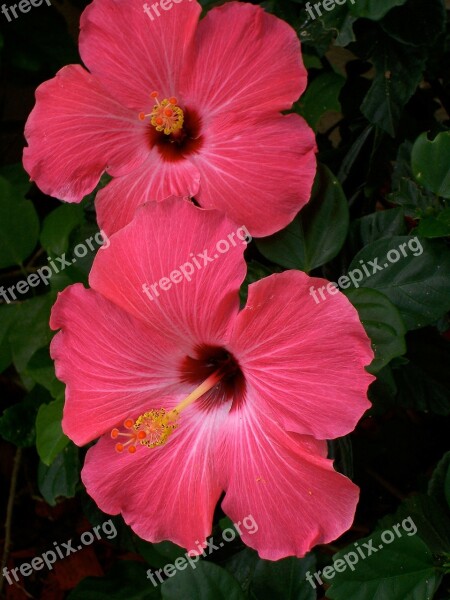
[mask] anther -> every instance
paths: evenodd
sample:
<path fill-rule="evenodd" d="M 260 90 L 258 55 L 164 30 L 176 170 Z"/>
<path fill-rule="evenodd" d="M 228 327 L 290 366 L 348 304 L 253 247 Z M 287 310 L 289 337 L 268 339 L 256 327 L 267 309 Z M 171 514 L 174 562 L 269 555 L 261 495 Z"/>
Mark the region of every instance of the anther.
<path fill-rule="evenodd" d="M 149 116 L 151 124 L 160 132 L 162 131 L 167 135 L 178 131 L 182 128 L 184 120 L 183 110 L 177 105 L 177 97 L 170 97 L 165 99 L 160 102 L 158 99 L 158 92 L 154 91 L 150 95 L 156 102 L 151 113 L 147 114 L 140 112 L 138 116 L 140 120 L 144 120 Z"/>

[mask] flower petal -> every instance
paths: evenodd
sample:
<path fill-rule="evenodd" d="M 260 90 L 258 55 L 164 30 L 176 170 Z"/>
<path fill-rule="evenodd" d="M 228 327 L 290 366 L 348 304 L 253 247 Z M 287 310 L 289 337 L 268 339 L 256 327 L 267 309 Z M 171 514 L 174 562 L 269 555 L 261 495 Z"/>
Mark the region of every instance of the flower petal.
<path fill-rule="evenodd" d="M 275 274 L 249 286 L 247 305 L 237 317 L 229 348 L 240 364 L 248 385 L 259 398 L 270 406 L 283 426 L 290 431 L 314 436 L 318 439 L 332 439 L 349 433 L 370 405 L 367 399 L 367 388 L 375 378 L 364 370 L 373 358 L 370 342 L 361 324 L 356 310 L 341 292 L 316 305 L 309 291 L 312 286 L 318 287 L 329 282 L 295 271 L 288 271 L 281 274 Z"/>
<path fill-rule="evenodd" d="M 153 323 L 163 335 L 177 339 L 181 337 L 191 344 L 210 344 L 221 345 L 227 338 L 230 321 L 237 313 L 239 307 L 238 290 L 245 276 L 246 266 L 242 255 L 246 244 L 235 233 L 239 227 L 217 211 L 205 211 L 184 200 L 167 200 L 160 203 L 151 202 L 142 206 L 131 223 L 111 237 L 110 246 L 96 256 L 90 275 L 90 286 L 107 298 L 139 319 Z M 224 244 L 229 248 L 223 254 Z"/>
<path fill-rule="evenodd" d="M 256 398 L 247 398 L 245 409 L 232 411 L 227 418 L 226 425 L 221 431 L 217 449 L 217 460 L 222 484 L 227 492 L 221 506 L 234 523 L 239 523 L 242 539 L 245 544 L 257 550 L 262 559 L 277 560 L 292 555 L 303 557 L 314 545 L 328 543 L 337 538 L 351 526 L 354 516 L 360 490 L 350 480 L 333 470 L 331 461 L 326 459 L 326 442 L 319 442 L 309 437 L 283 431 L 277 422 L 262 410 Z"/>
<path fill-rule="evenodd" d="M 159 394 L 161 390 L 179 389 L 178 376 L 176 371 L 177 359 L 181 360 L 183 348 L 182 341 L 177 344 L 172 343 L 161 335 L 157 328 L 145 325 L 118 308 L 93 290 L 87 290 L 79 283 L 67 288 L 60 294 L 52 310 L 50 325 L 52 329 L 62 329 L 52 340 L 51 354 L 56 364 L 56 376 L 66 383 L 66 399 L 63 421 L 63 430 L 75 443 L 82 445 L 110 430 L 129 417 L 136 417 L 149 408 L 160 407 Z"/>
<path fill-rule="evenodd" d="M 222 210 L 238 223 L 244 223 L 253 235 L 258 237 L 269 235 L 287 226 L 298 212 L 309 200 L 316 170 L 314 133 L 300 116 L 292 114 L 286 116 L 278 115 L 258 120 L 238 122 L 225 116 L 215 119 L 205 133 L 205 143 L 200 152 L 190 157 L 200 173 L 200 188 L 195 198 L 202 207 L 215 207 Z"/>
<path fill-rule="evenodd" d="M 257 112 L 274 112 L 289 109 L 303 92 L 307 82 L 307 72 L 302 61 L 300 43 L 295 32 L 288 24 L 274 16 L 266 13 L 261 7 L 247 3 L 229 2 L 208 12 L 199 24 L 191 56 L 187 62 L 189 69 L 185 69 L 181 90 L 185 103 L 199 106 L 207 117 L 220 111 L 235 114 L 244 120 L 249 114 Z"/>
<path fill-rule="evenodd" d="M 60 70 L 54 78 L 42 84 L 36 91 L 36 104 L 28 119 L 25 130 L 28 146 L 24 149 L 23 164 L 30 176 L 46 194 L 71 202 L 78 202 L 95 188 L 102 173 L 106 170 L 113 176 L 124 174 L 138 167 L 148 155 L 149 145 L 146 139 L 146 129 L 133 112 L 125 108 L 112 98 L 96 79 L 81 67 L 76 65 L 70 65 Z"/>
<path fill-rule="evenodd" d="M 95 202 L 99 226 L 109 235 L 111 235 L 129 223 L 133 218 L 137 207 L 148 201 L 161 201 L 171 196 L 190 197 L 196 194 L 199 184 L 199 176 L 197 168 L 188 160 L 180 160 L 176 162 L 163 161 L 155 146 L 151 151 L 148 158 L 138 169 L 127 175 L 113 180 L 97 194 Z"/>
<path fill-rule="evenodd" d="M 160 16 L 152 19 L 144 12 L 146 4 L 139 0 L 94 0 L 83 12 L 80 24 L 81 31 L 79 44 L 81 58 L 91 72 L 97 76 L 116 98 L 138 111 L 147 112 L 155 104 L 149 93 L 156 90 L 161 94 L 160 99 L 176 96 L 178 92 L 178 83 L 187 52 L 192 42 L 201 10 L 201 6 L 195 1 L 180 0 L 169 9 L 161 10 Z M 163 6 L 170 6 L 166 1 Z"/>
<path fill-rule="evenodd" d="M 139 445 L 134 455 L 115 453 L 113 441 L 105 437 L 88 451 L 81 477 L 88 491 L 102 511 L 111 514 L 122 513 L 124 519 L 140 537 L 151 542 L 169 540 L 192 551 L 203 543 L 211 531 L 214 509 L 222 490 L 218 483 L 217 470 L 212 459 L 212 449 L 217 438 L 217 432 L 226 417 L 227 407 L 204 414 L 199 420 L 194 411 L 188 416 L 183 411 L 183 421 L 163 446 L 150 449 Z"/>

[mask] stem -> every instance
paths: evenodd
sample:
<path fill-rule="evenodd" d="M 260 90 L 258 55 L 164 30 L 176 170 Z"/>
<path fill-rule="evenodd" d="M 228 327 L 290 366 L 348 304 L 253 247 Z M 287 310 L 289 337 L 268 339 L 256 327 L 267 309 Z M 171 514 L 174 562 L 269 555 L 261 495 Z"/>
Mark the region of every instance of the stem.
<path fill-rule="evenodd" d="M 3 570 L 6 566 L 8 558 L 11 541 L 11 533 L 13 512 L 14 500 L 16 491 L 18 475 L 20 467 L 22 452 L 22 448 L 17 448 L 17 450 L 14 459 L 12 475 L 6 514 L 5 529 L 5 541 L 1 565 L 0 594 L 2 590 L 4 581 Z"/>

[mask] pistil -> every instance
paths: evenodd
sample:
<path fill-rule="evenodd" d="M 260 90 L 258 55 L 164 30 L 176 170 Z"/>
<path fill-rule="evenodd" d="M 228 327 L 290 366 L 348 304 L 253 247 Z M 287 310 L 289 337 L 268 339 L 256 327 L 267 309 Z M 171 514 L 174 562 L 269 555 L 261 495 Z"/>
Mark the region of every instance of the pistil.
<path fill-rule="evenodd" d="M 168 412 L 164 408 L 151 410 L 142 414 L 135 420 L 128 418 L 124 421 L 124 427 L 127 431 L 122 433 L 118 428 L 114 428 L 111 432 L 111 437 L 116 440 L 119 436 L 129 438 L 125 443 L 119 442 L 115 445 L 116 452 L 122 453 L 127 447 L 129 453 L 135 453 L 139 443 L 148 447 L 153 448 L 164 444 L 172 433 L 178 426 L 179 417 L 182 411 L 192 404 L 219 383 L 227 372 L 221 367 L 212 374 L 174 408 Z"/>

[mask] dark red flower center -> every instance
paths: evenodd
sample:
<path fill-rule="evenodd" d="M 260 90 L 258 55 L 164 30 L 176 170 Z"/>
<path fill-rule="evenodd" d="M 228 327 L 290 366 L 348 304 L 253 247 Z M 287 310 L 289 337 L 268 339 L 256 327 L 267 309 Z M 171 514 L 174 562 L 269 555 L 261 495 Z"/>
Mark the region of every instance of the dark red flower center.
<path fill-rule="evenodd" d="M 148 138 L 150 148 L 156 147 L 166 161 L 173 162 L 181 160 L 191 154 L 198 152 L 203 144 L 203 138 L 201 134 L 201 118 L 196 110 L 188 107 L 178 107 L 176 97 L 167 98 L 159 102 L 157 93 L 153 91 L 152 96 L 156 102 L 150 114 L 139 113 L 139 118 L 143 120 L 150 117 L 150 124 L 148 128 Z"/>
<path fill-rule="evenodd" d="M 194 351 L 194 356 L 187 356 L 181 365 L 180 374 L 182 381 L 198 386 L 214 373 L 219 372 L 220 379 L 214 387 L 197 400 L 197 406 L 205 410 L 209 410 L 224 402 L 232 401 L 232 409 L 236 408 L 245 398 L 245 379 L 238 362 L 228 350 L 220 347 L 206 345 L 197 347 Z"/>
<path fill-rule="evenodd" d="M 201 134 L 201 120 L 199 115 L 194 109 L 184 108 L 184 121 L 181 129 L 168 135 L 153 128 L 149 131 L 149 135 L 151 147 L 155 146 L 166 161 L 173 162 L 181 160 L 192 154 L 197 153 L 201 148 L 203 144 L 203 138 Z"/>
<path fill-rule="evenodd" d="M 245 379 L 238 363 L 231 353 L 224 348 L 204 345 L 196 348 L 193 352 L 194 356 L 187 356 L 182 362 L 180 370 L 181 381 L 191 384 L 194 389 L 174 408 L 168 411 L 163 408 L 150 410 L 142 414 L 136 419 L 129 418 L 124 421 L 124 432 L 115 427 L 111 432 L 112 439 L 126 438 L 116 443 L 116 451 L 121 453 L 127 448 L 129 453 L 135 453 L 138 444 L 152 448 L 165 444 L 174 430 L 178 427 L 180 416 L 185 409 L 195 402 L 197 407 L 205 411 L 213 410 L 225 402 L 232 402 L 230 410 L 235 409 L 245 398 Z"/>

